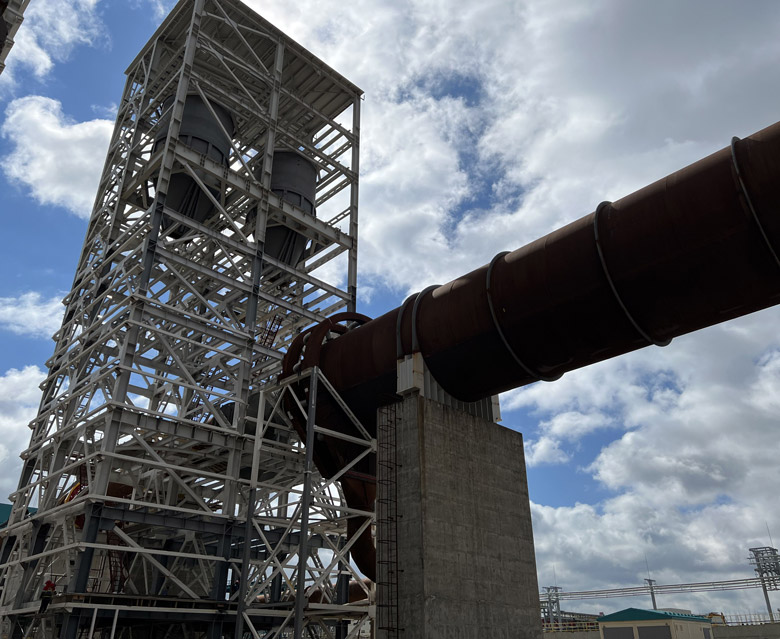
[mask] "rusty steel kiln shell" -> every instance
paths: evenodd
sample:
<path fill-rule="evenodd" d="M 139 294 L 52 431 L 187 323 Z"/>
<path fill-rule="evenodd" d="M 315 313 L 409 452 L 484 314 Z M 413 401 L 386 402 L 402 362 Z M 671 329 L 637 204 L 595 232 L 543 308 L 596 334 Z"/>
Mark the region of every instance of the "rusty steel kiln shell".
<path fill-rule="evenodd" d="M 489 264 L 440 287 L 430 288 L 398 308 L 323 345 L 319 365 L 338 390 L 355 396 L 355 404 L 377 404 L 377 393 L 393 392 L 398 356 L 420 350 L 438 383 L 458 400 L 472 401 L 542 379 L 553 380 L 566 372 L 652 344 L 665 344 L 675 337 L 780 303 L 780 214 L 780 126 L 779 122 L 613 203 L 603 203 L 598 210 L 511 253 L 500 254 Z"/>
<path fill-rule="evenodd" d="M 419 350 L 438 383 L 458 400 L 472 401 L 540 380 L 553 381 L 566 372 L 653 344 L 664 345 L 675 337 L 780 303 L 780 122 L 730 146 L 615 202 L 602 204 L 594 212 L 515 251 L 497 255 L 490 263 L 443 286 L 431 287 L 407 300 L 402 306 L 318 346 L 318 355 L 305 363 L 320 367 L 365 427 L 376 432 L 376 409 L 395 393 L 397 360 Z M 349 478 L 348 502 L 355 508 L 368 508 L 375 490 L 369 479 Z M 318 408 L 319 424 L 351 434 L 353 426 L 325 399 Z M 339 440 L 317 442 L 314 459 L 327 477 L 330 457 L 349 455 Z M 311 349 L 301 334 L 285 359 L 285 375 L 292 375 L 297 359 Z M 367 576 L 373 575 L 373 558 L 366 542 L 352 556 Z M 373 472 L 371 463 L 359 470 Z"/>

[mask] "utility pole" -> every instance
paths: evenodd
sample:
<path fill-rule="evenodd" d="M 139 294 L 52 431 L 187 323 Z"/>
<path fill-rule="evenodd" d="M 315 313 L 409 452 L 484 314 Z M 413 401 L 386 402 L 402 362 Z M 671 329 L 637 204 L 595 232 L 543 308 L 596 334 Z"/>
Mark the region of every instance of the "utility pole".
<path fill-rule="evenodd" d="M 748 549 L 753 554 L 749 559 L 750 563 L 754 566 L 756 573 L 760 579 L 767 609 L 771 623 L 775 621 L 775 617 L 771 605 L 768 593 L 769 590 L 776 590 L 780 589 L 780 556 L 777 549 L 772 547 L 758 547 Z"/>
<path fill-rule="evenodd" d="M 654 586 L 657 580 L 646 578 L 643 580 L 648 584 L 650 592 L 652 602 L 653 610 L 657 610 L 657 604 L 655 596 Z"/>
<path fill-rule="evenodd" d="M 555 586 L 547 586 L 545 589 L 547 593 L 547 608 L 549 620 L 551 627 L 555 623 L 560 624 L 561 620 L 560 598 L 559 594 L 563 587 Z"/>

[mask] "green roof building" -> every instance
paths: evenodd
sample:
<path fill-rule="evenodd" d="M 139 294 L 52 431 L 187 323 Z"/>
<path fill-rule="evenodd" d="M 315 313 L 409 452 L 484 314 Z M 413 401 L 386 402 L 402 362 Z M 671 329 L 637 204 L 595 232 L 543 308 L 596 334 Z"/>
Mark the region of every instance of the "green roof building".
<path fill-rule="evenodd" d="M 646 610 L 635 608 L 630 608 L 598 618 L 601 639 L 712 639 L 710 619 L 706 617 L 658 610 Z"/>
<path fill-rule="evenodd" d="M 7 524 L 10 517 L 12 506 L 11 504 L 0 503 L 0 529 L 4 528 Z M 28 508 L 28 514 L 31 514 L 37 512 L 37 508 Z"/>
<path fill-rule="evenodd" d="M 0 527 L 5 526 L 10 516 L 12 506 L 9 504 L 0 503 Z"/>

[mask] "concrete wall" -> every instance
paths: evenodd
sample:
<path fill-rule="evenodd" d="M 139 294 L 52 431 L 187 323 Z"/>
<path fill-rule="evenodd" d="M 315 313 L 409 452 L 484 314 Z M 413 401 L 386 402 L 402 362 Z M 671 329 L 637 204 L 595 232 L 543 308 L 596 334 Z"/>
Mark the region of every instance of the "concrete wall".
<path fill-rule="evenodd" d="M 403 639 L 478 639 L 541 639 L 541 628 L 536 571 L 522 437 L 519 433 L 423 398 L 416 393 L 407 396 L 399 408 L 402 417 L 396 429 L 397 444 L 398 556 L 399 580 L 398 615 Z"/>
<path fill-rule="evenodd" d="M 780 623 L 766 623 L 768 624 L 731 626 L 713 625 L 712 629 L 713 639 L 780 639 Z"/>

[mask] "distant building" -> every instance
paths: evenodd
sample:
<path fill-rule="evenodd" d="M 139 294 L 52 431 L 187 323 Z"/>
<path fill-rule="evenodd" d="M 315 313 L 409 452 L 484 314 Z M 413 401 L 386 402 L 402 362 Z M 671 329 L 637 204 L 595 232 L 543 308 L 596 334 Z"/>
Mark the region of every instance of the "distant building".
<path fill-rule="evenodd" d="M 709 618 L 684 613 L 656 610 L 646 610 L 635 608 L 630 608 L 598 618 L 601 639 L 712 639 L 711 630 L 711 622 Z"/>
<path fill-rule="evenodd" d="M 11 511 L 11 505 L 9 504 L 0 503 L 0 527 L 4 527 L 8 521 Z"/>
<path fill-rule="evenodd" d="M 0 530 L 6 526 L 11 513 L 11 504 L 0 503 Z M 31 514 L 37 512 L 37 508 L 28 508 L 28 514 Z"/>

